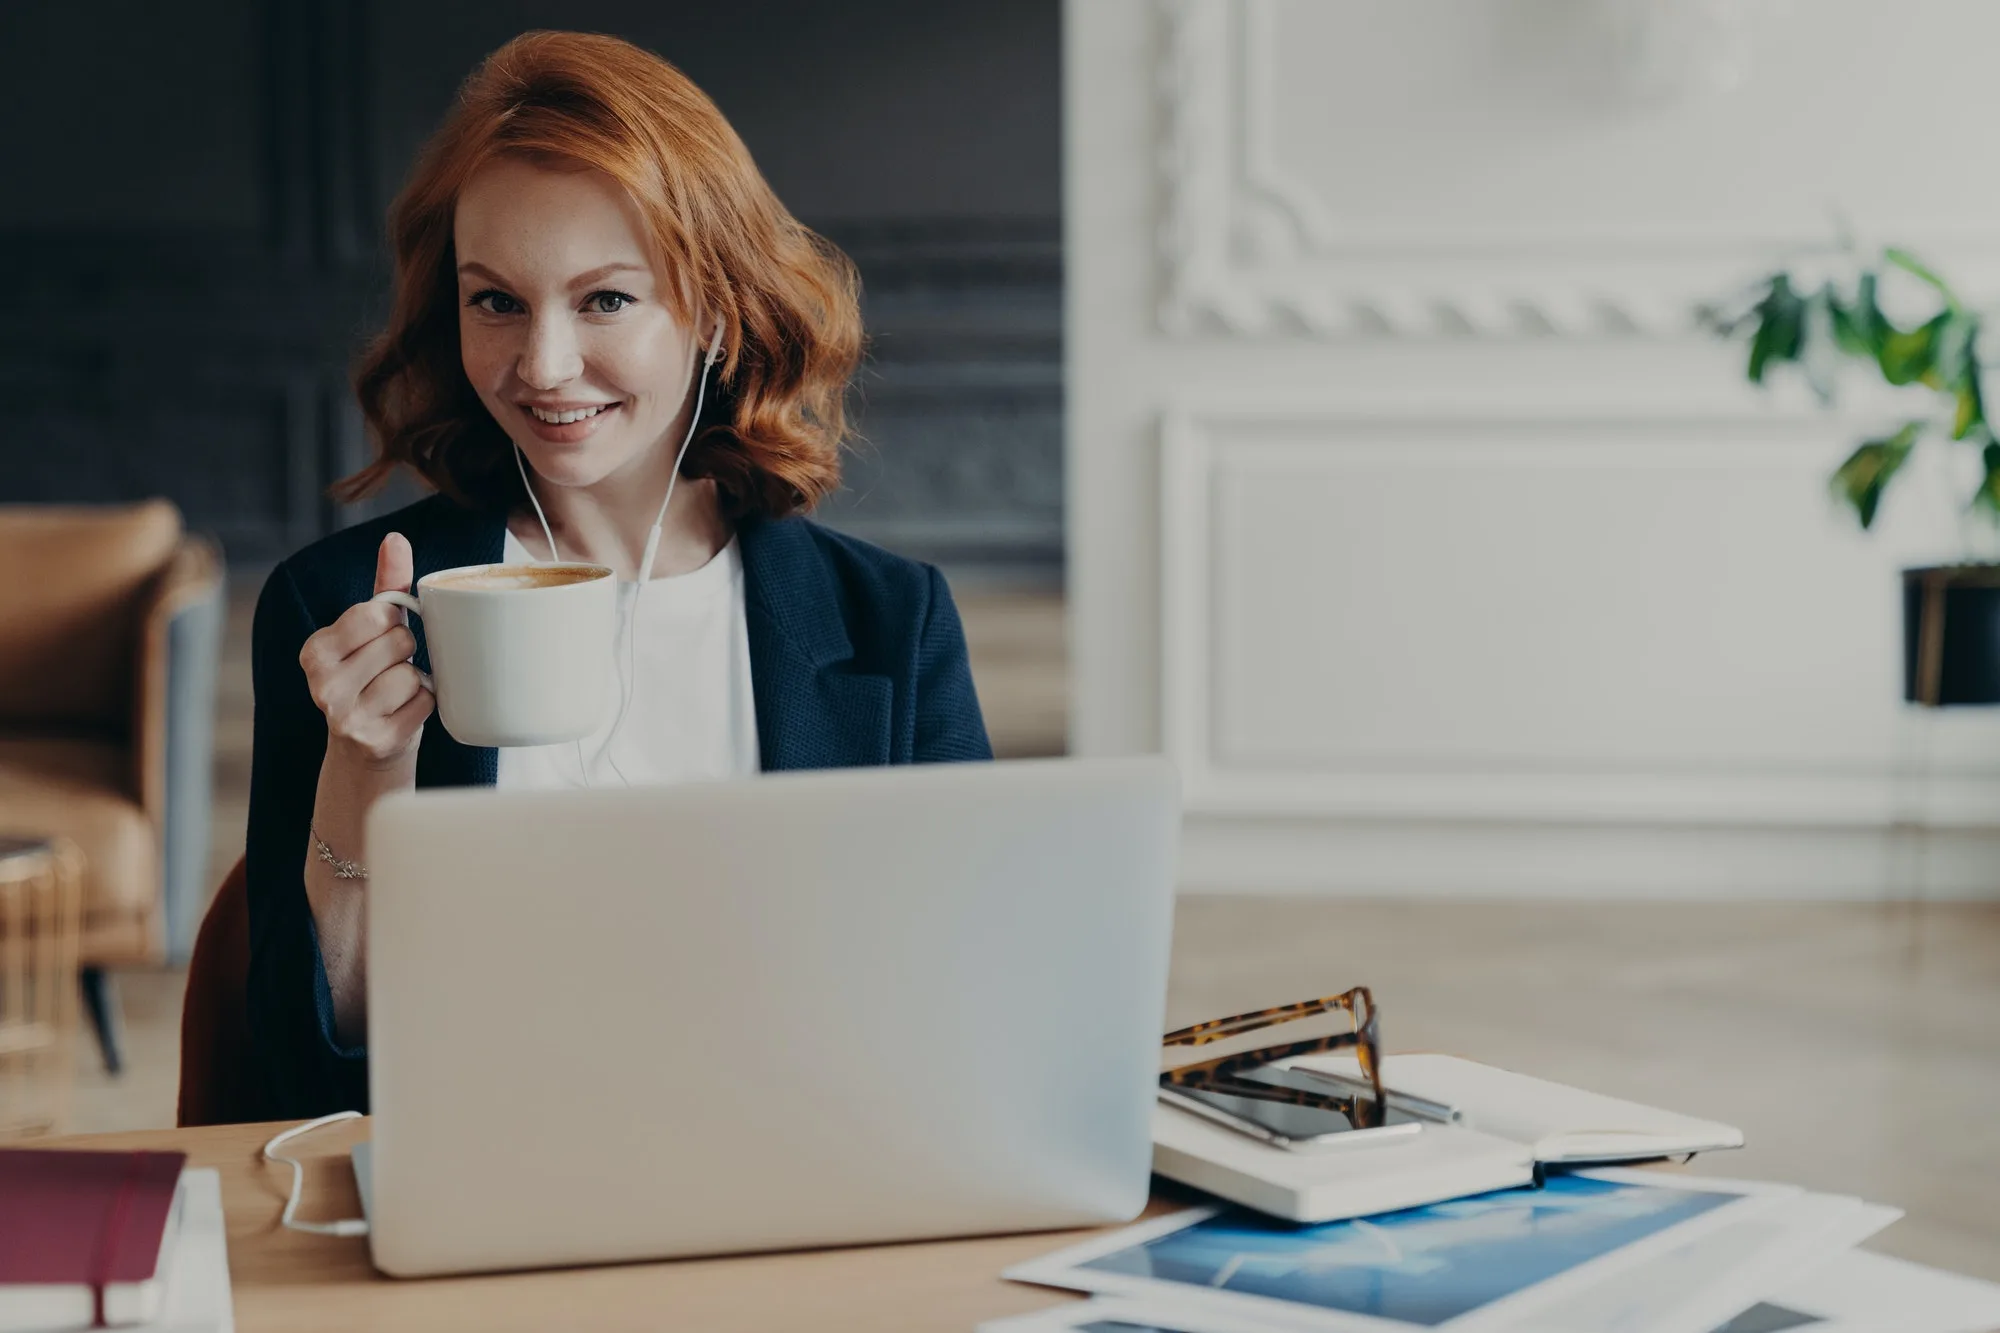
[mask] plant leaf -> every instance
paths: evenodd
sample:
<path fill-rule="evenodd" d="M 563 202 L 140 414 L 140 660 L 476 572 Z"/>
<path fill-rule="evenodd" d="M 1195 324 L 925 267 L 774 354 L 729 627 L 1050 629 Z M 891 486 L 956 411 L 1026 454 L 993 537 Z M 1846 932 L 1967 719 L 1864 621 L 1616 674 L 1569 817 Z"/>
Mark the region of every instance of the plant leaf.
<path fill-rule="evenodd" d="M 1841 302 L 1828 286 L 1835 339 L 1842 351 L 1854 356 L 1878 360 L 1884 323 L 1877 301 L 1877 276 L 1871 271 L 1860 275 L 1855 300 L 1851 305 Z"/>
<path fill-rule="evenodd" d="M 1775 363 L 1797 360 L 1803 320 L 1803 302 L 1795 291 L 1787 274 L 1779 273 L 1771 279 L 1766 293 L 1755 308 L 1756 327 L 1751 339 L 1746 376 L 1753 383 L 1762 383 L 1767 367 Z"/>
<path fill-rule="evenodd" d="M 1833 403 L 1840 366 L 1840 347 L 1835 315 L 1836 299 L 1832 284 L 1828 283 L 1805 299 L 1801 312 L 1799 344 L 1795 358 L 1808 385 L 1823 407 Z"/>
<path fill-rule="evenodd" d="M 1953 317 L 1951 312 L 1942 312 L 1926 323 L 1910 330 L 1901 330 L 1886 324 L 1877 360 L 1884 377 L 1891 385 L 1902 386 L 1935 377 L 1937 345 L 1942 330 Z"/>
<path fill-rule="evenodd" d="M 1939 275 L 1908 252 L 1899 248 L 1891 247 L 1884 251 L 1884 261 L 1910 274 L 1938 291 L 1953 311 L 1960 309 L 1960 304 L 1951 289 Z"/>
<path fill-rule="evenodd" d="M 1888 437 L 1864 442 L 1837 468 L 1830 482 L 1835 495 L 1853 507 L 1864 531 L 1871 526 L 1888 483 L 1905 464 L 1924 427 L 1923 421 L 1912 420 Z M 1988 484 L 1995 480 L 1994 461 L 2000 446 L 1988 445 Z"/>
<path fill-rule="evenodd" d="M 1983 409 L 1983 398 L 1978 377 L 1975 373 L 1963 379 L 1957 391 L 1957 403 L 1954 415 L 1952 434 L 1953 440 L 1963 440 L 1986 426 Z"/>
<path fill-rule="evenodd" d="M 1960 382 L 1976 369 L 1973 352 L 1979 329 L 1978 315 L 1964 312 L 1947 312 L 1947 317 L 1940 329 L 1934 344 L 1934 363 L 1941 387 L 1948 391 L 1955 391 Z"/>

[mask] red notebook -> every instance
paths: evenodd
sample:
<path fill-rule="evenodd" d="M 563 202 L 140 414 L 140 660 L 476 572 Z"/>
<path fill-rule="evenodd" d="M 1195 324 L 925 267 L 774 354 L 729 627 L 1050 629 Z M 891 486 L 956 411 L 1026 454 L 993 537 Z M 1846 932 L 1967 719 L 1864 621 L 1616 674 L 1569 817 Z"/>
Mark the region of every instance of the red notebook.
<path fill-rule="evenodd" d="M 87 1328 L 146 1322 L 158 1313 L 164 1272 L 161 1258 L 185 1157 L 182 1152 L 119 1152 L 0 1149 L 0 1330 L 39 1328 Z"/>

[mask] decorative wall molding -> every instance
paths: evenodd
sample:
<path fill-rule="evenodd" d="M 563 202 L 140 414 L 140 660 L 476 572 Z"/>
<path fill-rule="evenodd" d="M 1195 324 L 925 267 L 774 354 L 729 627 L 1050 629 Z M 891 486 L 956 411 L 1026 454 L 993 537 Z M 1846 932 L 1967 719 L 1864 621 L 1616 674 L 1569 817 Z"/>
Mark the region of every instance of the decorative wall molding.
<path fill-rule="evenodd" d="M 1162 218 L 1158 239 L 1162 270 L 1156 318 L 1162 330 L 1177 337 L 1212 332 L 1248 337 L 1531 338 L 1662 338 L 1694 334 L 1694 308 L 1757 276 L 1777 257 L 1829 249 L 1833 223 L 1817 233 L 1678 236 L 1635 224 L 1623 229 L 1510 237 L 1452 220 L 1425 226 L 1420 237 L 1351 224 L 1316 187 L 1281 162 L 1273 144 L 1279 86 L 1279 0 L 1156 0 L 1164 30 L 1158 74 Z M 1982 288 L 2000 277 L 2000 253 L 1978 236 L 1938 237 L 1926 252 L 1952 251 L 1955 275 Z M 1898 244 L 1926 239 L 1898 234 Z"/>
<path fill-rule="evenodd" d="M 1659 431 L 1662 415 L 1607 407 L 1443 409 L 1421 417 L 1341 403 L 1218 402 L 1173 404 L 1161 417 L 1159 735 L 1182 774 L 1185 807 L 1192 815 L 1254 821 L 1539 825 L 1619 825 L 1651 827 L 1884 829 L 1908 824 L 1941 829 L 2000 830 L 2000 769 L 1966 747 L 1946 745 L 1946 763 L 1927 750 L 1884 757 L 1880 765 L 1773 761 L 1770 765 L 1655 763 L 1635 754 L 1616 764 L 1565 766 L 1525 753 L 1508 758 L 1364 759 L 1323 764 L 1232 753 L 1216 726 L 1221 687 L 1215 680 L 1220 559 L 1212 525 L 1218 477 L 1234 449 L 1219 438 L 1232 429 L 1299 426 L 1324 439 L 1330 477 L 1347 464 L 1401 467 L 1395 446 L 1342 442 L 1381 426 L 1435 426 L 1475 434 L 1495 425 L 1532 438 L 1542 428 L 1602 427 L 1650 432 L 1650 438 L 1606 441 L 1581 467 L 1638 473 L 1679 467 L 1697 451 L 1702 467 L 1818 470 L 1817 457 L 1759 459 L 1725 446 L 1693 446 Z M 1791 451 L 1804 414 L 1727 412 L 1691 405 L 1674 414 L 1692 435 L 1714 426 L 1772 432 L 1772 451 Z M 1557 461 L 1556 446 L 1495 440 L 1485 465 L 1501 469 Z M 1406 466 L 1419 470 L 1458 465 L 1451 458 L 1412 458 Z M 1910 738 L 1931 746 L 1937 737 L 1912 732 Z M 1322 445 L 1289 446 L 1317 454 Z"/>

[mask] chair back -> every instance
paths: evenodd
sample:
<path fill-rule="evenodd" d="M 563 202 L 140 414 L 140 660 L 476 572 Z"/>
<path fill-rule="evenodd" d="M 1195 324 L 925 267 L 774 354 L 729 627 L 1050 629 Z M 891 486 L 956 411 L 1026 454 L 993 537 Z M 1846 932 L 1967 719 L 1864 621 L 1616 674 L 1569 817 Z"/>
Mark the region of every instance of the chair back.
<path fill-rule="evenodd" d="M 221 884 L 202 922 L 192 952 L 182 1014 L 179 1092 L 177 1122 L 181 1127 L 252 1122 L 268 1118 L 268 1098 L 255 1057 L 246 1015 L 246 992 L 249 964 L 249 928 L 246 866 L 240 858 Z"/>
<path fill-rule="evenodd" d="M 0 566 L 8 575 L 0 584 L 0 731 L 24 731 L 34 734 L 83 734 L 131 740 L 144 596 L 177 551 L 183 533 L 180 515 L 171 503 L 157 500 L 126 506 L 0 505 Z"/>

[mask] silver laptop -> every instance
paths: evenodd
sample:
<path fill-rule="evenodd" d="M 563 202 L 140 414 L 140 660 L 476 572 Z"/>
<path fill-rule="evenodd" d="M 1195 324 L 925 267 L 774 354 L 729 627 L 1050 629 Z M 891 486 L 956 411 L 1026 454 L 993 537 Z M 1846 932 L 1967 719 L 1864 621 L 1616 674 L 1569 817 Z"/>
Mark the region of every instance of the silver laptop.
<path fill-rule="evenodd" d="M 385 798 L 369 817 L 368 1009 L 373 1141 L 357 1159 L 377 1267 L 404 1276 L 1054 1228 L 1129 1219 L 1144 1205 L 1170 937 L 1179 785 L 1163 759 L 1001 762 L 773 775 L 736 783 L 567 792 L 425 791 Z"/>

